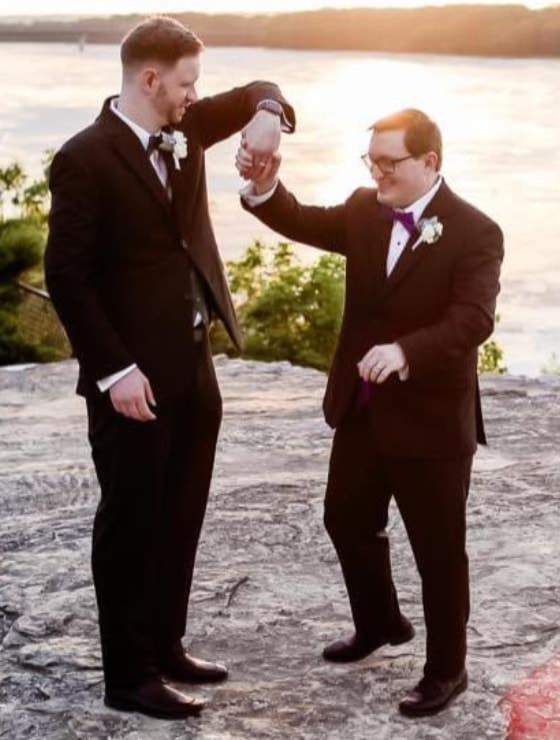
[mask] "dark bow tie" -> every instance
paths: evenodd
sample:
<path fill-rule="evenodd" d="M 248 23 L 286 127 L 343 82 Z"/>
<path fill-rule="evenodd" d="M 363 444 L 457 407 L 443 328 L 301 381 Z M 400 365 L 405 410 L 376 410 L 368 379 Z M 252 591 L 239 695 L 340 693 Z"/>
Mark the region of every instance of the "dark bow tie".
<path fill-rule="evenodd" d="M 147 152 L 149 158 L 153 152 L 159 149 L 163 141 L 163 137 L 161 133 L 155 135 L 150 135 L 148 143 Z"/>
<path fill-rule="evenodd" d="M 383 212 L 385 218 L 393 223 L 396 221 L 400 223 L 407 231 L 411 236 L 415 231 L 416 226 L 413 212 L 399 211 L 389 207 L 386 207 Z"/>
<path fill-rule="evenodd" d="M 415 221 L 413 213 L 407 212 L 397 211 L 393 210 L 391 216 L 392 214 L 392 220 L 400 223 L 407 231 L 411 235 L 415 232 Z"/>

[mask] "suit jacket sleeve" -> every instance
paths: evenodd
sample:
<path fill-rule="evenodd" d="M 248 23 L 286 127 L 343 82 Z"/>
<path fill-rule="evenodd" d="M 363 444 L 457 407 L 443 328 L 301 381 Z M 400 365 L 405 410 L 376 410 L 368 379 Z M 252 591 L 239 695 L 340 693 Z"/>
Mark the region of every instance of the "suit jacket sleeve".
<path fill-rule="evenodd" d="M 450 304 L 440 321 L 397 339 L 404 352 L 410 369 L 410 378 L 426 376 L 445 367 L 446 362 L 457 359 L 484 342 L 493 333 L 496 301 L 500 288 L 499 278 L 503 254 L 503 235 L 498 226 L 491 222 L 485 226 L 479 234 L 467 244 L 456 265 L 452 280 Z"/>
<path fill-rule="evenodd" d="M 109 321 L 99 301 L 95 288 L 97 216 L 100 205 L 98 189 L 86 167 L 79 164 L 74 157 L 63 149 L 54 158 L 51 169 L 50 180 L 52 203 L 49 219 L 49 235 L 45 255 L 45 275 L 47 287 L 56 310 L 66 330 L 75 353 L 86 375 L 94 381 L 108 376 L 134 363 L 133 359 L 125 347 Z"/>
<path fill-rule="evenodd" d="M 283 184 L 279 182 L 274 194 L 265 202 L 252 208 L 242 197 L 241 201 L 243 208 L 253 214 L 269 227 L 288 238 L 303 243 L 328 251 L 346 254 L 346 215 L 348 202 L 334 206 L 328 207 L 302 205 L 297 200 L 294 195 L 287 191 Z"/>
<path fill-rule="evenodd" d="M 277 85 L 270 82 L 256 81 L 245 86 L 236 88 L 229 91 L 202 99 L 191 106 L 183 120 L 185 129 L 197 138 L 202 147 L 206 149 L 214 144 L 227 138 L 239 131 L 250 121 L 256 111 L 259 102 L 266 99 L 272 99 L 282 104 L 285 118 L 291 128 L 292 133 L 295 129 L 295 114 L 291 105 L 286 101 Z"/>

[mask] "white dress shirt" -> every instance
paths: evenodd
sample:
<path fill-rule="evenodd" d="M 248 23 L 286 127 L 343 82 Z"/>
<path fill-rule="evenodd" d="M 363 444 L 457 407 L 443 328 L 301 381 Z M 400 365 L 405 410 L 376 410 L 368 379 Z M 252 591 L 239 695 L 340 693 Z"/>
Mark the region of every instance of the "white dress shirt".
<path fill-rule="evenodd" d="M 118 98 L 113 98 L 110 103 L 112 112 L 128 125 L 133 132 L 137 135 L 146 151 L 147 151 L 151 134 L 142 127 L 122 113 L 117 106 L 118 104 Z M 168 186 L 168 176 L 165 162 L 160 152 L 156 149 L 150 155 L 150 161 L 157 175 L 169 197 L 171 197 L 171 192 Z M 100 392 L 105 392 L 117 382 L 138 367 L 135 363 L 126 368 L 102 379 L 96 382 Z M 194 323 L 196 327 L 202 320 L 202 317 L 197 313 Z M 161 132 L 156 132 L 155 136 Z"/>
<path fill-rule="evenodd" d="M 393 223 L 390 240 L 389 249 L 387 257 L 386 269 L 387 277 L 391 274 L 401 255 L 409 239 L 409 231 L 396 219 Z M 442 178 L 438 177 L 431 189 L 409 206 L 405 208 L 395 208 L 395 211 L 412 213 L 414 219 L 414 223 L 417 224 L 426 208 L 433 198 L 441 185 Z"/>
<path fill-rule="evenodd" d="M 111 99 L 111 111 L 120 118 L 123 122 L 127 124 L 140 140 L 145 150 L 148 150 L 149 141 L 152 134 L 122 113 L 117 106 L 118 102 L 118 98 Z M 167 180 L 168 178 L 166 166 L 159 150 L 155 149 L 150 153 L 150 161 L 164 188 L 167 190 Z M 152 135 L 158 136 L 162 131 L 158 131 Z"/>
<path fill-rule="evenodd" d="M 386 265 L 386 274 L 389 276 L 397 263 L 410 237 L 409 231 L 396 219 L 393 223 Z M 414 220 L 414 224 L 417 225 L 424 211 L 437 192 L 443 179 L 439 175 L 433 186 L 422 196 L 406 208 L 395 208 L 396 211 L 412 213 Z M 401 381 L 407 381 L 410 375 L 408 363 L 403 370 L 399 371 L 398 376 Z"/>

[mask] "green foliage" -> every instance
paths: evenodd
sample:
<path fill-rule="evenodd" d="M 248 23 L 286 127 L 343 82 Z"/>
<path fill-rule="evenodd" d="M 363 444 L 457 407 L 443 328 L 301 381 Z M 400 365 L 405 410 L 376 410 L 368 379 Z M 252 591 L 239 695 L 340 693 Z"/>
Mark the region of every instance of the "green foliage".
<path fill-rule="evenodd" d="M 480 347 L 478 355 L 478 370 L 479 374 L 488 373 L 501 375 L 507 373 L 508 369 L 504 364 L 504 352 L 494 339 L 490 339 Z M 496 317 L 496 324 L 500 321 L 499 313 Z"/>
<path fill-rule="evenodd" d="M 44 231 L 35 221 L 20 219 L 14 219 L 0 223 L 0 282 L 15 278 L 24 271 L 32 268 L 38 264 L 42 257 L 45 238 Z"/>
<path fill-rule="evenodd" d="M 17 162 L 0 169 L 0 365 L 48 359 L 51 355 L 50 350 L 26 338 L 20 315 L 22 296 L 16 282 L 23 277 L 39 275 L 45 241 L 46 206 L 48 194 L 47 179 L 52 153 L 48 152 L 43 160 L 44 178 L 28 183 L 28 177 Z M 7 208 L 14 217 L 6 218 Z"/>
<path fill-rule="evenodd" d="M 500 375 L 507 373 L 507 367 L 503 365 L 503 351 L 494 340 L 489 340 L 479 349 L 478 362 L 478 371 L 480 374 L 485 373 L 499 374 Z"/>
<path fill-rule="evenodd" d="M 10 204 L 20 218 L 45 223 L 47 216 L 47 205 L 49 192 L 48 187 L 48 175 L 54 152 L 53 150 L 46 150 L 42 161 L 43 171 L 43 177 L 28 184 L 28 177 L 19 163 L 14 162 L 6 167 L 0 169 L 0 218 L 5 217 L 5 205 Z"/>
<path fill-rule="evenodd" d="M 38 362 L 50 359 L 51 355 L 48 349 L 31 343 L 22 335 L 17 316 L 17 308 L 18 298 L 13 291 L 8 291 L 4 285 L 0 290 L 0 365 L 13 364 L 25 362 Z"/>
<path fill-rule="evenodd" d="M 44 243 L 44 228 L 35 220 L 13 219 L 0 223 L 0 365 L 43 360 L 49 355 L 43 348 L 36 346 L 25 338 L 21 330 L 18 314 L 21 298 L 16 282 L 23 272 L 34 267 L 41 261 Z"/>
<path fill-rule="evenodd" d="M 0 170 L 0 202 L 3 204 L 7 198 L 13 201 L 17 194 L 22 192 L 26 180 L 26 176 L 20 164 L 15 162 Z"/>
<path fill-rule="evenodd" d="M 339 329 L 343 302 L 344 264 L 341 258 L 330 255 L 323 256 L 309 267 L 299 263 L 290 245 L 281 242 L 273 249 L 256 240 L 239 261 L 228 263 L 232 291 L 237 298 L 239 319 L 245 336 L 244 356 L 260 360 L 283 360 L 324 370 L 328 368 L 334 350 Z M 215 348 L 224 350 L 223 337 L 216 337 Z"/>

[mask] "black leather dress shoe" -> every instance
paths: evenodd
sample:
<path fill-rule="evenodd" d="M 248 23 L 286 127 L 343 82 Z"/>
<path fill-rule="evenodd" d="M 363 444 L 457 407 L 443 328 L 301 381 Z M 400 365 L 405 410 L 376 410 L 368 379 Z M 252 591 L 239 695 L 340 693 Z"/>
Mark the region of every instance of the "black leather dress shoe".
<path fill-rule="evenodd" d="M 163 719 L 183 719 L 194 715 L 198 715 L 205 705 L 204 701 L 189 696 L 167 685 L 160 679 L 155 678 L 134 688 L 124 689 L 115 689 L 107 690 L 104 699 L 105 705 L 116 710 L 138 712 L 153 717 Z"/>
<path fill-rule="evenodd" d="M 419 683 L 399 704 L 399 711 L 404 715 L 411 717 L 425 716 L 437 713 L 447 706 L 451 700 L 466 689 L 468 685 L 467 671 L 463 670 L 456 679 L 438 680 L 423 678 Z"/>
<path fill-rule="evenodd" d="M 195 658 L 181 650 L 174 650 L 172 654 L 160 662 L 159 667 L 164 677 L 170 680 L 188 684 L 199 683 L 215 683 L 225 680 L 228 676 L 228 671 L 225 665 L 210 662 Z"/>
<path fill-rule="evenodd" d="M 406 617 L 402 617 L 398 628 L 385 635 L 377 636 L 364 636 L 356 634 L 350 638 L 338 640 L 327 646 L 323 652 L 323 657 L 327 660 L 333 662 L 353 662 L 364 658 L 385 644 L 398 645 L 406 642 L 412 639 L 415 633 L 414 629 L 410 621 Z"/>

